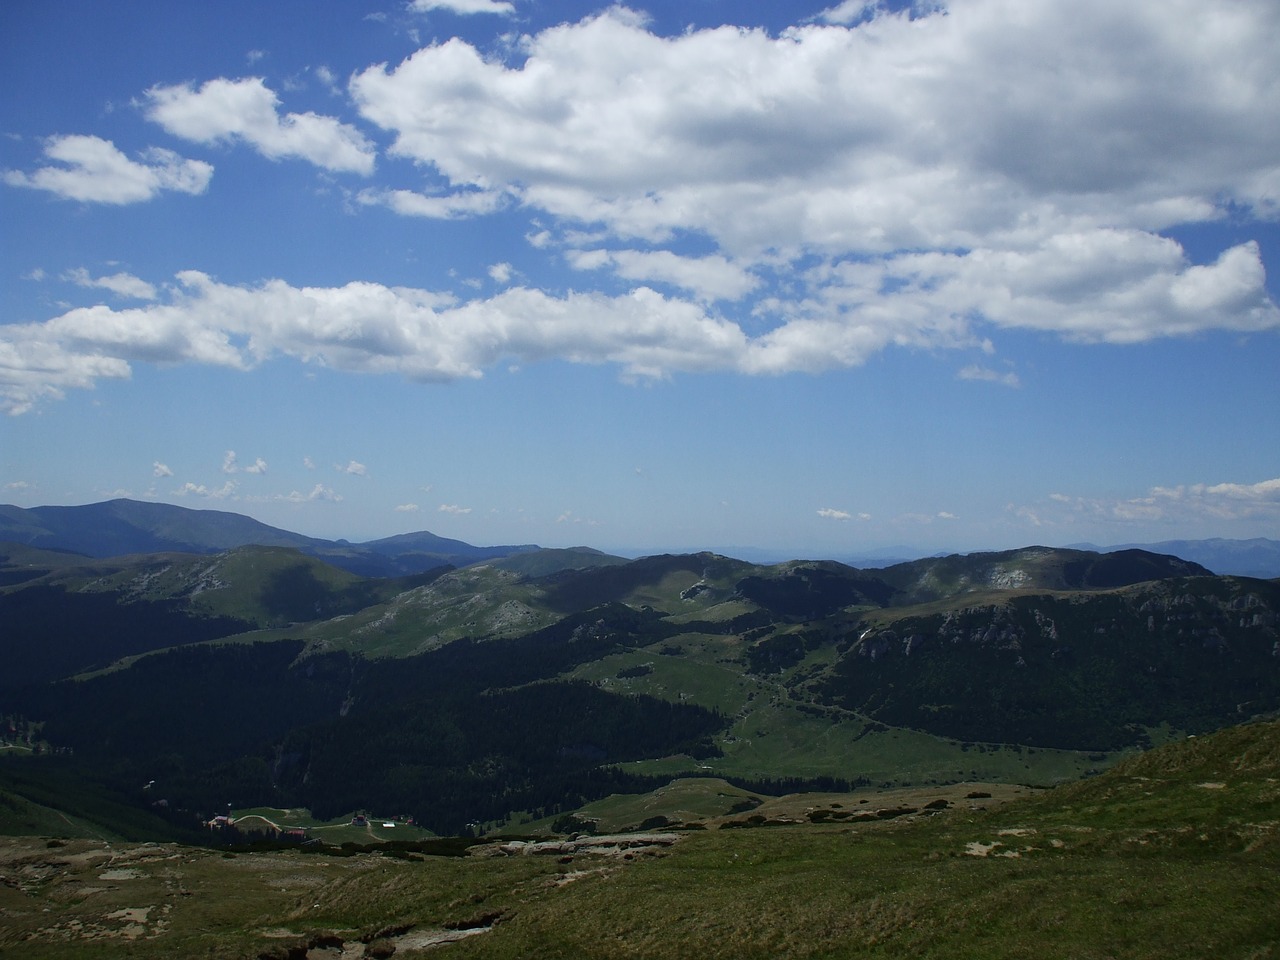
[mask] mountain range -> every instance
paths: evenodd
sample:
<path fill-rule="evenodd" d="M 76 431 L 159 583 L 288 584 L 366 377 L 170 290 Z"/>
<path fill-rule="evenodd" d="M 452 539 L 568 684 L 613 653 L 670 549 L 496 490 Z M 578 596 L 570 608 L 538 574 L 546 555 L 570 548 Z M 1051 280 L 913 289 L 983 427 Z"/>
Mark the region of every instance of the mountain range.
<path fill-rule="evenodd" d="M 0 623 L 4 623 L 0 784 L 20 770 L 26 796 L 95 796 L 93 810 L 138 809 L 155 820 L 145 829 L 179 831 L 226 804 L 305 807 L 321 818 L 362 810 L 408 813 L 438 834 L 571 822 L 577 810 L 611 793 L 646 792 L 683 776 L 713 776 L 751 788 L 826 789 L 862 784 L 901 786 L 975 780 L 1051 784 L 1099 771 L 1134 749 L 1280 711 L 1280 581 L 1222 574 L 1175 555 L 1133 548 L 1108 552 L 1046 547 L 924 558 L 872 569 L 809 559 L 763 565 L 705 552 L 624 559 L 586 548 L 475 547 L 421 533 L 358 545 L 301 537 L 228 513 L 113 500 L 85 508 L 0 509 Z"/>
<path fill-rule="evenodd" d="M 420 573 L 443 564 L 461 566 L 541 549 L 531 544 L 481 547 L 421 530 L 362 543 L 314 538 L 273 527 L 234 512 L 197 510 L 159 503 L 119 499 L 86 505 L 21 507 L 0 504 L 0 540 L 98 557 L 174 551 L 205 554 L 247 545 L 290 547 L 361 576 L 381 577 Z M 1089 543 L 1070 544 L 1067 549 L 1103 552 L 1138 549 L 1193 561 L 1218 574 L 1268 578 L 1280 576 L 1280 541 L 1260 538 L 1245 539 L 1168 540 L 1156 543 L 1124 543 L 1104 547 Z M 853 566 L 879 567 L 921 557 L 921 552 L 904 546 L 832 558 Z M 737 556 L 765 565 L 789 559 L 770 551 L 744 548 Z"/>

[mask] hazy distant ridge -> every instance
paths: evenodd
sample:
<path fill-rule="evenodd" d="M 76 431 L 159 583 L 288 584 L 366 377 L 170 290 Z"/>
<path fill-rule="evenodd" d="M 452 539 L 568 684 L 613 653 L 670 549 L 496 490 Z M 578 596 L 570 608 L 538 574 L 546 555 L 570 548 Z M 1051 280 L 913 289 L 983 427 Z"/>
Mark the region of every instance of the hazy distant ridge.
<path fill-rule="evenodd" d="M 46 549 L 67 550 L 98 558 L 136 554 L 171 552 L 207 554 L 248 545 L 291 547 L 362 576 L 399 576 L 423 572 L 444 565 L 460 566 L 538 549 L 532 545 L 479 547 L 424 531 L 404 534 L 360 544 L 314 538 L 273 527 L 237 513 L 212 510 L 196 510 L 172 505 L 121 499 L 79 506 L 40 506 L 26 509 L 11 505 L 0 506 L 0 540 Z"/>
<path fill-rule="evenodd" d="M 1135 548 L 1157 553 L 1174 555 L 1186 560 L 1198 563 L 1217 574 L 1255 577 L 1265 579 L 1280 577 L 1280 541 L 1258 538 L 1241 540 L 1218 538 L 1200 540 L 1171 540 L 1145 544 L 1131 543 L 1102 547 L 1086 544 L 1072 545 L 1084 549 L 1105 552 Z"/>
<path fill-rule="evenodd" d="M 193 509 L 167 504 L 118 499 L 86 505 L 21 507 L 0 504 L 0 540 L 48 549 L 67 550 L 98 558 L 142 553 L 175 552 L 207 554 L 247 545 L 291 547 L 362 576 L 399 576 L 415 574 L 444 565 L 460 566 L 539 551 L 535 544 L 479 546 L 420 530 L 362 543 L 319 539 L 273 527 L 243 515 L 225 511 Z M 1150 544 L 1130 543 L 1106 547 L 1075 543 L 1066 548 L 1104 553 L 1133 549 L 1174 556 L 1200 565 L 1217 574 L 1269 578 L 1280 577 L 1280 541 L 1261 538 L 1238 540 L 1216 538 L 1203 540 L 1173 540 Z M 874 554 L 833 558 L 863 568 L 877 568 L 897 563 L 910 549 L 895 547 L 896 558 Z M 749 549 L 736 559 L 761 562 Z"/>

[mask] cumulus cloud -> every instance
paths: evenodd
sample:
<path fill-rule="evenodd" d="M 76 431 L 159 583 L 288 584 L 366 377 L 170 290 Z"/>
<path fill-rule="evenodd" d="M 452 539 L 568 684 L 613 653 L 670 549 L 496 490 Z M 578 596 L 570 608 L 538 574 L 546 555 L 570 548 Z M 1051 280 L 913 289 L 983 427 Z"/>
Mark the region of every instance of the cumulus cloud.
<path fill-rule="evenodd" d="M 81 352 L 77 348 L 40 337 L 29 337 L 16 325 L 0 327 L 0 409 L 11 415 L 19 415 L 31 411 L 40 401 L 62 399 L 69 388 L 91 389 L 100 379 L 126 379 L 132 374 L 128 361 L 93 351 Z"/>
<path fill-rule="evenodd" d="M 518 206 L 531 215 L 530 244 L 585 272 L 609 270 L 626 292 L 551 292 L 508 285 L 517 274 L 503 263 L 489 269 L 502 292 L 461 302 L 451 294 L 357 282 L 340 287 L 233 286 L 190 270 L 143 307 L 80 307 L 46 321 L 0 327 L 0 407 L 14 414 L 105 378 L 124 378 L 136 362 L 202 363 L 247 370 L 277 355 L 347 371 L 443 382 L 548 359 L 618 366 L 629 380 L 706 371 L 769 375 L 853 367 L 888 348 L 984 349 L 1001 329 L 1035 331 L 1078 343 L 1136 344 L 1163 337 L 1280 329 L 1259 245 L 1247 239 L 1200 262 L 1161 230 L 1190 222 L 1280 215 L 1280 96 L 1275 95 L 1274 51 L 1280 41 L 1280 6 L 1266 0 L 1209 5 L 1193 0 L 1082 0 L 1074 4 L 980 0 L 889 10 L 886 4 L 848 0 L 781 34 L 729 26 L 656 36 L 642 15 L 622 7 L 516 39 L 496 53 L 455 38 L 355 74 L 349 91 L 364 119 L 391 133 L 393 152 L 430 172 L 427 192 L 379 187 L 356 193 L 356 203 L 436 219 L 484 216 Z M 239 138 L 270 157 L 300 156 L 334 171 L 372 172 L 375 148 L 358 130 L 331 117 L 284 112 L 261 77 L 148 90 L 147 115 L 175 135 L 203 143 Z M 61 138 L 50 145 L 92 147 L 157 178 L 163 164 L 138 165 L 96 138 Z M 972 363 L 958 377 L 1018 387 L 1013 371 Z M 144 282 L 123 274 L 94 280 L 115 293 L 146 293 Z M 508 5 L 454 0 L 449 8 L 492 13 Z M 37 175 L 7 174 L 19 186 Z"/>
<path fill-rule="evenodd" d="M 401 189 L 397 190 L 365 190 L 356 195 L 356 201 L 365 206 L 384 206 L 401 215 L 442 220 L 461 219 L 496 211 L 504 201 L 504 192 L 480 189 L 459 191 L 445 195 L 431 195 Z"/>
<path fill-rule="evenodd" d="M 369 475 L 365 464 L 352 460 L 344 465 L 340 464 L 334 465 L 337 470 L 348 475 L 361 476 L 363 477 Z"/>
<path fill-rule="evenodd" d="M 223 284 L 196 270 L 180 273 L 164 301 L 119 310 L 103 304 L 71 310 L 45 322 L 0 326 L 0 407 L 11 413 L 26 412 L 41 400 L 61 397 L 65 389 L 130 375 L 130 362 L 195 363 L 247 370 L 277 355 L 351 372 L 395 374 L 423 382 L 475 378 L 502 362 L 531 363 L 554 358 L 576 363 L 617 365 L 625 378 L 659 378 L 682 372 L 728 371 L 749 374 L 810 372 L 857 365 L 888 346 L 982 347 L 976 316 L 995 326 L 1050 331 L 1072 340 L 1125 343 L 1214 330 L 1253 331 L 1280 328 L 1280 312 L 1263 288 L 1258 248 L 1250 242 L 1226 252 L 1214 268 L 1190 266 L 1174 241 L 1149 242 L 1136 234 L 1076 237 L 1077 257 L 1071 263 L 1044 253 L 913 253 L 877 263 L 855 262 L 823 266 L 805 278 L 815 292 L 801 301 L 764 301 L 755 312 L 758 321 L 778 320 L 754 333 L 694 302 L 642 287 L 617 295 L 570 292 L 560 296 L 524 287 L 510 287 L 489 297 L 460 302 L 450 294 L 357 281 L 340 287 L 295 287 L 277 279 L 252 287 Z M 1192 270 L 1195 309 L 1180 304 L 1174 292 Z M 1214 301 L 1204 292 L 1221 275 L 1223 294 Z M 1240 276 L 1252 276 L 1256 286 L 1241 285 Z"/>
<path fill-rule="evenodd" d="M 493 324 L 481 350 L 453 349 L 413 377 L 475 376 L 501 353 L 526 360 L 549 356 L 623 364 L 629 377 L 712 368 L 767 375 L 856 365 L 888 347 L 990 347 L 991 328 L 1036 330 L 1080 343 L 1132 343 L 1215 330 L 1247 332 L 1280 328 L 1258 244 L 1246 240 L 1199 264 L 1160 230 L 1239 214 L 1270 218 L 1280 211 L 1280 98 L 1274 95 L 1273 51 L 1280 40 L 1280 8 L 1264 0 L 1210 6 L 1190 0 L 1086 0 L 1074 5 L 977 0 L 949 5 L 921 1 L 895 13 L 881 3 L 848 0 L 781 34 L 727 26 L 659 37 L 641 14 L 620 6 L 513 41 L 505 57 L 454 38 L 354 75 L 349 89 L 363 117 L 394 135 L 391 151 L 435 172 L 438 190 L 426 193 L 377 187 L 356 198 L 407 215 L 445 219 L 489 214 L 514 204 L 534 213 L 533 248 L 562 247 L 568 264 L 581 271 L 605 270 L 638 286 L 631 295 L 665 320 L 643 331 L 621 297 L 576 294 L 558 298 L 525 289 L 455 307 L 462 340 L 475 325 Z M 588 301 L 614 321 L 597 325 L 580 348 L 558 341 L 548 315 L 567 321 Z M 705 306 L 749 298 L 751 336 Z M 973 364 L 960 377 L 1018 386 L 1017 374 Z M 667 247 L 692 234 L 710 243 L 712 251 L 694 257 Z M 645 283 L 677 291 L 660 298 Z"/>
<path fill-rule="evenodd" d="M 321 501 L 340 502 L 343 498 L 331 488 L 321 484 L 316 484 L 310 492 L 305 494 L 295 490 L 286 495 L 277 497 L 280 501 L 295 503 L 301 503 Z"/>
<path fill-rule="evenodd" d="M 169 477 L 173 477 L 173 471 L 165 464 L 156 460 L 153 464 L 153 476 L 158 478 Z"/>
<path fill-rule="evenodd" d="M 184 483 L 181 487 L 174 491 L 175 496 L 186 496 L 191 495 L 209 499 L 221 500 L 231 497 L 237 489 L 236 481 L 228 480 L 222 487 L 216 488 L 207 487 L 206 485 L 189 482 Z"/>
<path fill-rule="evenodd" d="M 680 256 L 670 251 L 604 250 L 575 250 L 568 253 L 569 265 L 581 270 L 609 267 L 620 277 L 631 280 L 665 283 L 686 290 L 702 301 L 737 300 L 756 289 L 762 281 L 741 266 L 720 255 L 697 257 Z"/>
<path fill-rule="evenodd" d="M 840 521 L 848 521 L 853 519 L 853 515 L 849 512 L 832 508 L 822 508 L 817 511 L 818 516 L 828 519 Z"/>
<path fill-rule="evenodd" d="M 242 472 L 252 474 L 263 474 L 267 472 L 268 466 L 265 460 L 259 456 L 251 465 L 241 466 L 234 451 L 229 450 L 225 453 L 221 469 L 223 473 L 232 474 Z"/>
<path fill-rule="evenodd" d="M 438 512 L 446 513 L 456 515 L 464 515 L 472 512 L 472 508 L 468 507 L 464 507 L 454 504 L 441 504 L 438 508 Z"/>
<path fill-rule="evenodd" d="M 123 272 L 101 277 L 92 277 L 85 268 L 77 268 L 67 272 L 66 278 L 80 287 L 105 289 L 123 298 L 145 300 L 155 300 L 158 294 L 154 285 L 128 273 Z"/>
<path fill-rule="evenodd" d="M 44 190 L 63 198 L 85 202 L 120 205 L 148 201 L 166 190 L 199 195 L 205 191 L 213 174 L 213 166 L 202 161 L 185 159 L 167 149 L 151 148 L 142 152 L 137 160 L 131 159 L 108 140 L 86 134 L 50 137 L 45 143 L 44 156 L 59 165 L 41 167 L 30 173 L 5 171 L 2 178 L 8 185 Z"/>
<path fill-rule="evenodd" d="M 399 64 L 373 66 L 354 77 L 350 88 L 365 118 L 395 134 L 394 152 L 435 168 L 456 186 L 505 186 L 529 206 L 586 223 L 602 223 L 619 235 L 660 239 L 682 230 L 701 231 L 735 254 L 790 247 L 876 255 L 899 249 L 951 249 L 1039 242 L 1070 226 L 1152 229 L 1218 216 L 1232 202 L 1255 208 L 1275 203 L 1280 136 L 1272 64 L 1280 17 L 1270 0 L 1208 6 L 1193 0 L 1061 4 L 971 0 L 944 10 L 926 5 L 895 13 L 861 2 L 828 10 L 825 24 L 801 25 L 778 34 L 727 26 L 662 37 L 650 32 L 641 16 L 622 7 L 525 37 L 506 62 L 455 38 L 420 50 Z"/>
<path fill-rule="evenodd" d="M 300 158 L 330 171 L 372 174 L 375 163 L 376 148 L 354 127 L 332 118 L 309 112 L 280 114 L 280 100 L 259 76 L 233 80 L 219 78 L 207 81 L 197 89 L 191 84 L 153 87 L 146 92 L 148 117 L 176 137 L 203 144 L 235 140 L 244 141 L 269 159 Z"/>
<path fill-rule="evenodd" d="M 850 25 L 870 16 L 875 13 L 877 6 L 876 0 L 844 0 L 840 4 L 822 11 L 816 19 L 822 22 L 830 24 Z"/>
<path fill-rule="evenodd" d="M 417 503 L 408 503 L 395 506 L 395 512 L 410 513 L 414 513 L 419 512 L 420 509 Z"/>

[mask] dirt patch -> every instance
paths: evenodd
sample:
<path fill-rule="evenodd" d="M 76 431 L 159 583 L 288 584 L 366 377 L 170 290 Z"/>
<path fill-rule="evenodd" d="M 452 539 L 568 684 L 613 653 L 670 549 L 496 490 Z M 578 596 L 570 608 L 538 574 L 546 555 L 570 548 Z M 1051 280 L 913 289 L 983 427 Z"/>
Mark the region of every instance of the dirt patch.
<path fill-rule="evenodd" d="M 980 841 L 972 841 L 966 844 L 965 855 L 983 858 L 992 857 L 999 857 L 1015 859 L 1021 857 L 1021 853 L 1016 850 L 1006 848 L 1001 850 L 1005 845 L 999 841 L 984 842 Z"/>
<path fill-rule="evenodd" d="M 490 932 L 494 927 L 485 926 L 458 930 L 438 930 L 414 931 L 392 940 L 398 950 L 420 950 L 432 947 L 456 942 L 473 936 Z"/>
<path fill-rule="evenodd" d="M 139 870 L 131 868 L 120 868 L 105 871 L 98 876 L 98 880 L 111 881 L 118 881 L 140 879 L 144 874 Z"/>
<path fill-rule="evenodd" d="M 147 922 L 153 907 L 142 907 L 140 908 L 124 908 L 104 915 L 104 919 L 108 921 L 123 922 L 125 926 L 118 928 L 117 935 L 125 940 L 135 940 L 147 935 L 148 931 Z"/>

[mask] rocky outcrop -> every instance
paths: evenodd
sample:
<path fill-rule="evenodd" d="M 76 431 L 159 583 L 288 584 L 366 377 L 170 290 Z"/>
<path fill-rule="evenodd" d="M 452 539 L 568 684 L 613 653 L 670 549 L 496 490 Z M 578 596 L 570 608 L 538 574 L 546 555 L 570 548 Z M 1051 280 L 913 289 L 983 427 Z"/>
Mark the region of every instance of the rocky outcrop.
<path fill-rule="evenodd" d="M 671 833 L 635 833 L 628 834 L 588 836 L 540 841 L 513 840 L 474 846 L 468 850 L 469 855 L 484 857 L 534 856 L 572 856 L 580 854 L 621 857 L 652 853 L 671 846 L 678 841 L 679 835 Z"/>

